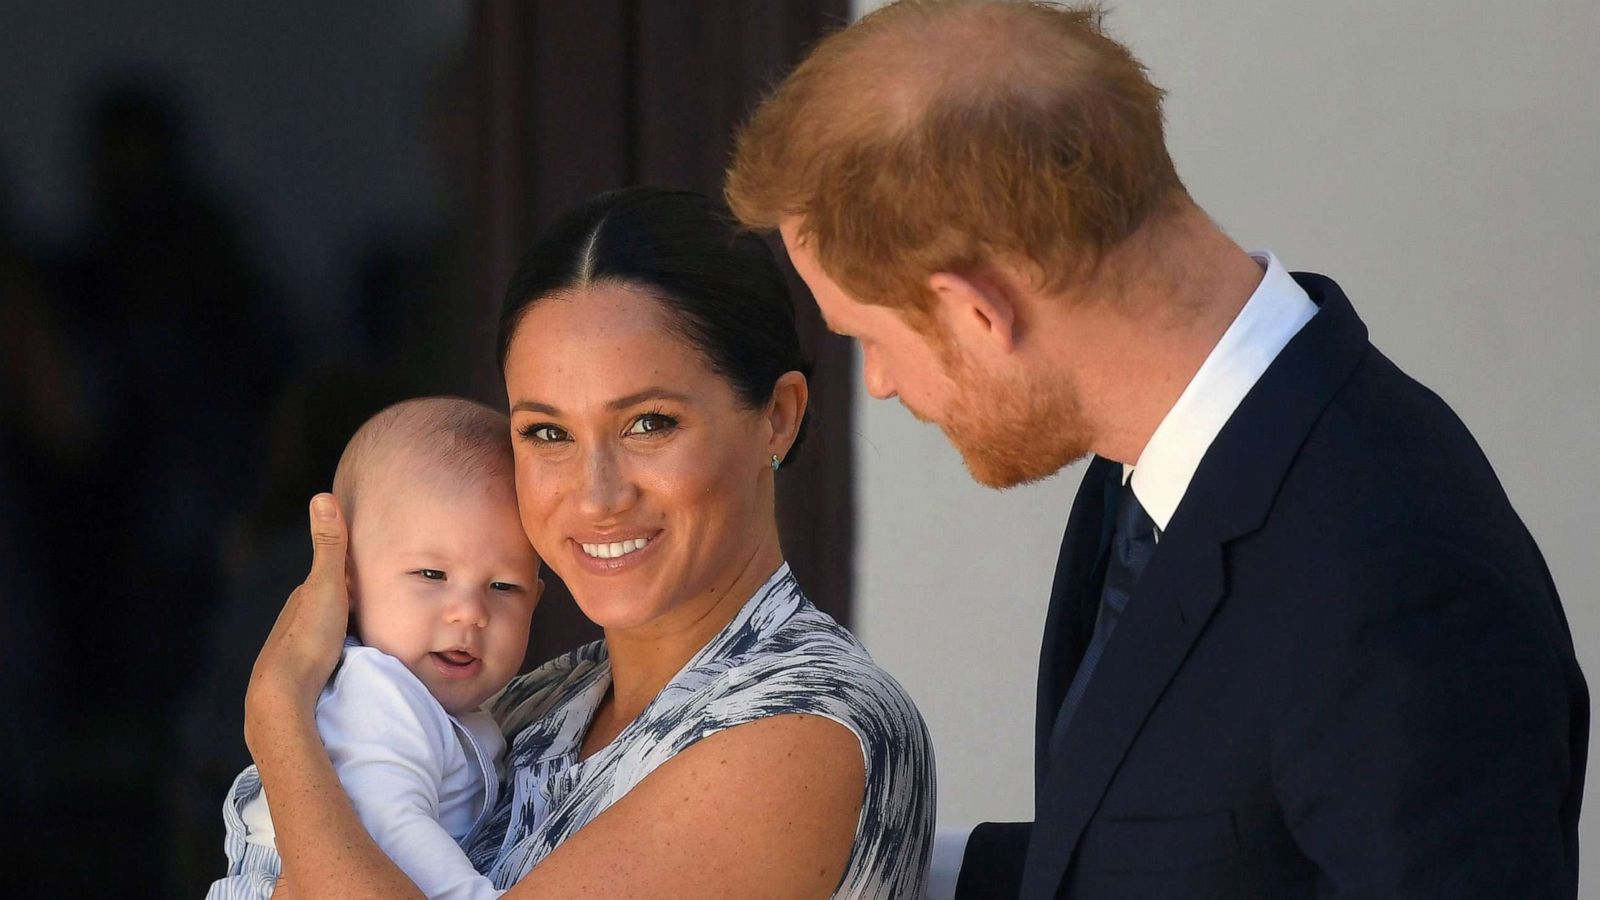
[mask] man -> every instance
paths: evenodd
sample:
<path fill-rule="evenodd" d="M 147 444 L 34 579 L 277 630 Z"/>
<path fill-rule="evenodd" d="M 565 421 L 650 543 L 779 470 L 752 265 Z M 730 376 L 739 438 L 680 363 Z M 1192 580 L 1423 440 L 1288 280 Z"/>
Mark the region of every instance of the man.
<path fill-rule="evenodd" d="M 867 389 L 941 426 L 979 482 L 1001 488 L 1045 477 L 1087 454 L 1094 454 L 1067 522 L 1043 640 L 1037 697 L 1035 822 L 979 826 L 967 844 L 957 896 L 980 897 L 1575 897 L 1578 828 L 1589 706 L 1562 609 L 1542 558 L 1472 437 L 1446 405 L 1374 349 L 1349 301 L 1329 278 L 1287 271 L 1271 253 L 1246 254 L 1187 195 L 1164 146 L 1159 91 L 1126 49 L 1103 35 L 1095 13 L 1025 2 L 905 0 L 829 37 L 766 100 L 741 134 L 726 188 L 731 207 L 751 227 L 777 229 L 831 328 L 861 341 Z"/>

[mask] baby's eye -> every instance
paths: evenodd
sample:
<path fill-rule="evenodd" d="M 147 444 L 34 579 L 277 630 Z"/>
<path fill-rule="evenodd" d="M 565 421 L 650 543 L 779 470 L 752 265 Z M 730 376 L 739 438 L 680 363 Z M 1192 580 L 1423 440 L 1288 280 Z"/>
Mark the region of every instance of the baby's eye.
<path fill-rule="evenodd" d="M 507 593 L 520 591 L 521 587 L 517 584 L 497 581 L 498 582 L 491 582 L 489 586 L 493 591 Z"/>
<path fill-rule="evenodd" d="M 671 430 L 677 426 L 677 420 L 669 416 L 658 413 L 649 413 L 635 418 L 625 433 L 631 435 L 655 434 Z"/>
<path fill-rule="evenodd" d="M 525 426 L 519 430 L 520 437 L 538 443 L 556 443 L 570 440 L 570 435 L 563 429 L 549 423 L 541 423 Z"/>
<path fill-rule="evenodd" d="M 413 573 L 427 580 L 434 581 L 442 581 L 446 580 L 446 574 L 444 571 L 435 569 L 420 569 Z"/>

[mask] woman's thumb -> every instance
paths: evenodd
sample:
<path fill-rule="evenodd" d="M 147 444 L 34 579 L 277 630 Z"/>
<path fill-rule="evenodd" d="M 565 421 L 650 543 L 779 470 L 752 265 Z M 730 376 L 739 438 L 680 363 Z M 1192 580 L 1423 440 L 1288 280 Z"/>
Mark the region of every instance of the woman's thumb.
<path fill-rule="evenodd" d="M 310 522 L 313 547 L 313 558 L 311 570 L 308 580 L 329 580 L 342 585 L 345 577 L 346 543 L 346 527 L 337 501 L 331 494 L 321 493 L 312 498 L 310 509 Z"/>

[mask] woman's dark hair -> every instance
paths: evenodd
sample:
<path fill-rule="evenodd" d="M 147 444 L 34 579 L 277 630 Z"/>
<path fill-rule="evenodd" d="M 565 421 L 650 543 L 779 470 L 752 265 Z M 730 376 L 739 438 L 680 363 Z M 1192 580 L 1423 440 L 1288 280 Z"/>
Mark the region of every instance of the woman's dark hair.
<path fill-rule="evenodd" d="M 793 304 L 783 275 L 763 239 L 743 229 L 714 201 L 697 193 L 634 187 L 604 193 L 565 213 L 546 229 L 523 257 L 508 286 L 499 324 L 498 359 L 503 377 L 511 341 L 525 313 L 546 297 L 597 282 L 612 281 L 643 287 L 661 301 L 675 334 L 697 349 L 751 410 L 770 402 L 777 379 L 791 370 L 810 376 L 811 366 L 800 348 Z M 807 428 L 804 418 L 788 459 L 792 459 Z"/>

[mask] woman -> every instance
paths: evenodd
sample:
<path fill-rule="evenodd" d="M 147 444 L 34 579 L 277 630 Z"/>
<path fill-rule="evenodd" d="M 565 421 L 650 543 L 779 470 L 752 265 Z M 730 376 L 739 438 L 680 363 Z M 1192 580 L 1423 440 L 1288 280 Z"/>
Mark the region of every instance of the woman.
<path fill-rule="evenodd" d="M 918 897 L 922 893 L 933 815 L 933 760 L 925 728 L 908 697 L 849 634 L 805 600 L 782 558 L 775 517 L 774 475 L 801 437 L 807 401 L 805 370 L 784 281 L 760 239 L 736 231 L 702 196 L 636 188 L 599 197 L 560 219 L 528 254 L 510 286 L 501 321 L 500 354 L 514 428 L 519 508 L 528 537 L 606 637 L 515 680 L 490 706 L 509 736 L 508 780 L 487 839 L 467 848 L 474 863 L 511 897 Z M 343 526 L 331 498 L 319 496 L 312 507 L 316 558 L 306 584 L 293 594 L 256 663 L 246 705 L 246 736 L 273 804 L 285 874 L 277 895 L 418 897 L 416 890 L 371 842 L 344 797 L 315 733 L 312 704 L 336 661 L 348 611 L 343 586 Z"/>

